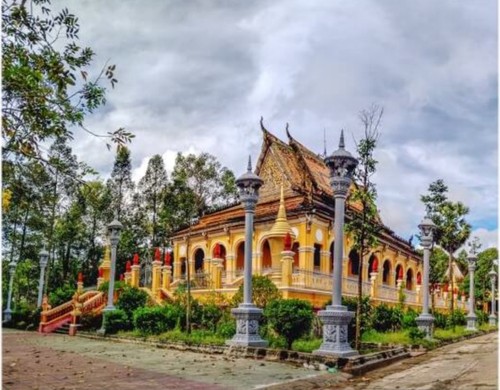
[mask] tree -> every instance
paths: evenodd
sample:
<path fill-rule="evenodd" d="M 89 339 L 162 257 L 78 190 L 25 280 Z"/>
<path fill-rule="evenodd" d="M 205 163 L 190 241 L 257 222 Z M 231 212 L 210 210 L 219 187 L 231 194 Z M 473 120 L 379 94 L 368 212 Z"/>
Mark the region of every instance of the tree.
<path fill-rule="evenodd" d="M 37 161 L 50 164 L 40 149 L 40 144 L 63 138 L 71 138 L 74 126 L 95 135 L 85 128 L 84 121 L 86 115 L 105 103 L 105 89 L 100 83 L 104 75 L 113 87 L 117 81 L 114 75 L 115 65 L 105 66 L 97 77 L 90 78 L 86 69 L 91 66 L 95 54 L 90 47 L 79 47 L 78 42 L 79 25 L 77 17 L 65 9 L 57 13 L 52 13 L 49 0 L 30 1 L 28 6 L 25 0 L 2 0 L 2 80 L 3 84 L 2 97 L 2 118 L 3 158 L 19 163 L 25 160 Z M 101 137 L 106 137 L 121 145 L 130 141 L 133 135 L 122 128 Z"/>
<path fill-rule="evenodd" d="M 113 211 L 117 213 L 118 220 L 120 220 L 126 206 L 132 195 L 134 188 L 134 184 L 132 180 L 132 167 L 130 153 L 129 149 L 125 147 L 118 147 L 114 164 L 110 179 L 108 180 L 107 185 L 111 194 L 111 207 Z"/>
<path fill-rule="evenodd" d="M 312 306 L 309 302 L 297 299 L 279 299 L 270 302 L 265 309 L 264 314 L 268 321 L 269 326 L 280 335 L 284 337 L 287 343 L 287 349 L 291 350 L 293 342 L 302 336 L 310 332 L 313 318 L 313 310 Z"/>
<path fill-rule="evenodd" d="M 191 190 L 194 197 L 194 205 L 198 216 L 202 215 L 211 207 L 218 207 L 229 204 L 237 200 L 237 195 L 234 174 L 225 167 L 222 167 L 215 157 L 207 153 L 203 153 L 198 156 L 191 154 L 184 156 L 178 152 L 172 175 L 173 182 L 183 183 Z"/>
<path fill-rule="evenodd" d="M 373 105 L 367 110 L 362 110 L 360 114 L 360 119 L 364 128 L 364 138 L 360 140 L 357 146 L 358 159 L 359 163 L 354 175 L 354 188 L 349 195 L 348 202 L 355 205 L 359 205 L 359 211 L 354 209 L 348 214 L 350 218 L 346 225 L 346 231 L 353 239 L 353 249 L 357 251 L 360 259 L 358 269 L 358 303 L 356 311 L 356 326 L 355 349 L 359 349 L 361 340 L 361 310 L 363 297 L 362 292 L 363 259 L 377 243 L 377 235 L 381 228 L 376 205 L 376 199 L 377 195 L 375 185 L 372 181 L 372 177 L 376 170 L 377 161 L 374 158 L 373 154 L 379 138 L 379 130 L 380 124 L 383 114 L 383 108 Z"/>
<path fill-rule="evenodd" d="M 276 286 L 270 279 L 265 276 L 253 275 L 252 278 L 252 298 L 254 303 L 257 307 L 264 308 L 271 302 L 281 298 L 281 294 Z M 233 297 L 233 305 L 236 306 L 243 301 L 243 283 Z"/>
<path fill-rule="evenodd" d="M 157 154 L 150 158 L 146 172 L 144 176 L 139 183 L 139 189 L 143 199 L 151 223 L 151 230 L 152 238 L 151 243 L 153 247 L 160 245 L 160 241 L 164 241 L 165 237 L 160 240 L 158 237 L 158 216 L 162 201 L 162 197 L 164 196 L 167 184 L 167 175 L 162 157 Z"/>
<path fill-rule="evenodd" d="M 434 237 L 434 242 L 447 252 L 449 272 L 448 278 L 451 285 L 451 292 L 454 288 L 453 283 L 453 269 L 452 264 L 454 257 L 454 253 L 466 242 L 470 235 L 471 231 L 471 225 L 465 220 L 465 216 L 468 214 L 469 210 L 462 202 L 453 202 L 448 200 L 446 194 L 448 190 L 442 179 L 440 179 L 435 182 L 431 183 L 428 190 L 430 194 L 421 196 L 421 200 L 430 214 L 432 220 L 436 226 Z M 454 306 L 454 302 L 452 298 L 450 301 L 450 309 L 453 313 Z"/>

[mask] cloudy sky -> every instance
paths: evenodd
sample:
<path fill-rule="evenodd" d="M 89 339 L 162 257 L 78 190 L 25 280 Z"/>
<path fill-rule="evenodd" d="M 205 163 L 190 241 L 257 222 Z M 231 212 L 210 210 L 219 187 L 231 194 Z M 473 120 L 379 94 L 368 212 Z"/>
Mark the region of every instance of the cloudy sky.
<path fill-rule="evenodd" d="M 266 127 L 279 137 L 286 140 L 285 123 L 289 122 L 292 135 L 318 154 L 323 151 L 323 132 L 326 128 L 328 152 L 336 148 L 341 127 L 346 131 L 347 148 L 354 152 L 354 140 L 361 137 L 362 129 L 358 116 L 360 110 L 376 103 L 385 108 L 377 157 L 379 162 L 376 178 L 382 220 L 404 238 L 415 233 L 424 210 L 418 199 L 432 181 L 442 177 L 449 188 L 449 197 L 470 206 L 469 221 L 485 247 L 496 245 L 498 228 L 497 117 L 497 6 L 494 0 L 475 2 L 464 0 L 412 0 L 357 1 L 343 0 L 211 1 L 56 1 L 54 8 L 63 3 L 80 18 L 80 41 L 96 50 L 96 67 L 108 61 L 117 65 L 118 86 L 108 94 L 108 104 L 88 119 L 87 124 L 93 131 L 104 132 L 123 126 L 137 135 L 131 147 L 135 179 L 141 178 L 151 154 L 162 154 L 169 169 L 177 152 L 210 152 L 238 175 L 243 172 L 247 155 L 257 158 L 261 147 L 260 115 L 264 117 Z M 107 178 L 114 159 L 101 140 L 77 135 L 74 150 Z"/>

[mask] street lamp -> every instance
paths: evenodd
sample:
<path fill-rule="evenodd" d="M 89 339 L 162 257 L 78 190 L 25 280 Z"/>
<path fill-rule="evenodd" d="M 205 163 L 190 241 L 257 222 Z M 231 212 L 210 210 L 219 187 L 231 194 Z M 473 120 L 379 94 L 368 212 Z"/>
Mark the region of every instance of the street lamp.
<path fill-rule="evenodd" d="M 497 273 L 492 266 L 492 270 L 489 273 L 490 278 L 491 282 L 491 313 L 489 317 L 489 325 L 492 326 L 496 326 L 497 322 L 497 317 L 495 312 L 496 310 L 496 300 L 495 296 L 496 292 L 495 289 Z"/>
<path fill-rule="evenodd" d="M 339 149 L 332 153 L 332 155 L 325 158 L 325 163 L 328 167 L 330 171 L 330 182 L 332 187 L 335 204 L 334 223 L 334 264 L 332 298 L 332 305 L 326 307 L 326 310 L 319 311 L 318 315 L 323 323 L 323 342 L 318 350 L 316 350 L 312 353 L 320 355 L 332 355 L 340 357 L 346 357 L 356 355 L 359 353 L 350 347 L 348 340 L 348 324 L 354 316 L 353 312 L 347 311 L 347 307 L 342 305 L 342 276 L 343 254 L 343 243 L 344 237 L 343 232 L 344 224 L 345 202 L 347 195 L 358 161 L 349 152 L 345 150 L 344 135 L 342 129 L 339 144 Z"/>
<path fill-rule="evenodd" d="M 123 226 L 117 219 L 115 214 L 115 219 L 107 226 L 107 230 L 111 246 L 111 267 L 109 279 L 108 291 L 108 295 L 107 306 L 103 310 L 103 321 L 101 329 L 100 328 L 99 333 L 105 334 L 105 313 L 114 310 L 115 308 L 113 304 L 114 287 L 116 264 L 116 257 L 117 247 L 120 237 L 120 233 L 123 227 Z"/>
<path fill-rule="evenodd" d="M 17 262 L 12 260 L 9 264 L 9 275 L 10 273 L 9 286 L 7 304 L 7 308 L 3 311 L 4 317 L 3 322 L 8 322 L 12 319 L 11 315 L 12 314 L 11 305 L 12 295 L 13 283 L 15 272 L 17 266 Z"/>
<path fill-rule="evenodd" d="M 469 277 L 470 275 L 469 284 L 470 282 L 469 291 L 469 312 L 466 317 L 467 321 L 467 330 L 476 331 L 476 322 L 477 318 L 475 314 L 475 307 L 474 284 L 474 273 L 476 266 L 477 257 L 473 251 L 467 258 L 468 263 Z"/>
<path fill-rule="evenodd" d="M 39 254 L 40 273 L 39 286 L 37 302 L 37 307 L 41 307 L 42 303 L 43 292 L 44 280 L 45 269 L 48 261 L 49 254 L 44 247 Z"/>
<path fill-rule="evenodd" d="M 258 333 L 258 322 L 262 314 L 262 310 L 256 307 L 252 302 L 252 264 L 253 220 L 256 206 L 259 196 L 259 190 L 263 183 L 262 179 L 252 172 L 251 161 L 249 156 L 247 171 L 235 181 L 238 188 L 239 198 L 245 211 L 245 229 L 244 262 L 244 290 L 243 303 L 231 311 L 236 320 L 236 333 L 232 339 L 226 341 L 226 344 L 233 346 L 241 346 L 264 347 L 268 345 L 267 341 L 263 340 Z"/>
<path fill-rule="evenodd" d="M 423 256 L 424 269 L 423 276 L 423 304 L 422 313 L 415 319 L 420 330 L 424 331 L 428 339 L 432 338 L 432 334 L 434 318 L 433 315 L 429 314 L 429 272 L 430 250 L 433 240 L 433 232 L 436 226 L 427 215 L 418 226 L 421 234 L 420 240 L 424 251 Z"/>

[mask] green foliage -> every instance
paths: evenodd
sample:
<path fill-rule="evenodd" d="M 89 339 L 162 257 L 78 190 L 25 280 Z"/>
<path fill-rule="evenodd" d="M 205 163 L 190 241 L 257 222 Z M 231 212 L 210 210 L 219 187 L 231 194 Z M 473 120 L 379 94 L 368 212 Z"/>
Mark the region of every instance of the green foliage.
<path fill-rule="evenodd" d="M 11 322 L 4 324 L 6 326 L 24 330 L 37 330 L 40 320 L 41 309 L 33 306 L 24 304 L 19 304 L 11 314 Z"/>
<path fill-rule="evenodd" d="M 104 312 L 104 321 L 106 333 L 113 334 L 123 330 L 130 330 L 130 323 L 127 314 L 122 309 L 116 309 L 112 311 L 108 311 Z"/>
<path fill-rule="evenodd" d="M 236 332 L 236 323 L 234 319 L 233 320 L 225 321 L 218 322 L 216 334 L 221 337 L 225 339 L 229 339 L 233 337 Z"/>
<path fill-rule="evenodd" d="M 295 299 L 281 299 L 270 302 L 265 309 L 264 314 L 267 318 L 269 326 L 280 335 L 286 339 L 288 349 L 291 349 L 293 341 L 310 332 L 313 316 L 312 305 L 306 301 Z"/>
<path fill-rule="evenodd" d="M 406 312 L 406 313 L 403 314 L 402 321 L 402 328 L 405 329 L 411 329 L 417 327 L 416 318 L 418 317 L 419 313 L 413 309 L 412 308 L 408 308 Z"/>
<path fill-rule="evenodd" d="M 362 300 L 362 304 L 360 310 L 360 330 L 361 334 L 372 327 L 372 313 L 373 309 L 370 300 L 370 296 L 363 296 Z M 348 310 L 357 313 L 358 298 L 342 297 L 342 305 L 347 306 Z M 348 336 L 351 341 L 355 338 L 356 326 L 356 321 L 351 321 L 348 326 Z"/>
<path fill-rule="evenodd" d="M 194 330 L 189 334 L 183 332 L 178 329 L 176 329 L 163 333 L 159 337 L 159 342 L 180 342 L 189 345 L 224 345 L 226 339 L 217 334 L 204 330 Z"/>
<path fill-rule="evenodd" d="M 85 313 L 80 316 L 80 322 L 81 328 L 82 330 L 93 331 L 97 330 L 101 327 L 102 323 L 102 314 L 89 313 Z M 127 325 L 128 329 L 129 325 Z"/>
<path fill-rule="evenodd" d="M 440 312 L 435 312 L 433 313 L 434 319 L 434 326 L 437 328 L 445 329 L 447 327 L 448 321 L 448 315 Z"/>
<path fill-rule="evenodd" d="M 412 343 L 416 343 L 420 341 L 425 338 L 426 333 L 415 326 L 416 327 L 410 327 L 408 331 L 408 335 Z"/>
<path fill-rule="evenodd" d="M 401 329 L 403 318 L 403 312 L 400 308 L 396 307 L 390 307 L 384 304 L 382 304 L 375 307 L 372 318 L 372 325 L 374 330 L 381 332 L 391 331 L 395 331 Z"/>
<path fill-rule="evenodd" d="M 311 338 L 305 337 L 307 338 L 302 338 L 297 340 L 293 342 L 292 346 L 292 350 L 296 351 L 301 352 L 311 353 L 316 350 L 320 347 L 322 343 L 322 339 L 320 338 Z"/>
<path fill-rule="evenodd" d="M 204 304 L 201 308 L 202 315 L 201 318 L 201 325 L 202 327 L 216 333 L 217 323 L 222 319 L 223 313 L 221 309 L 216 305 L 211 303 L 209 304 Z"/>
<path fill-rule="evenodd" d="M 374 329 L 372 329 L 362 334 L 362 341 L 368 343 L 394 344 L 410 344 L 411 342 L 410 338 L 407 331 L 398 331 L 380 332 Z"/>
<path fill-rule="evenodd" d="M 125 282 L 123 281 L 116 281 L 115 279 L 114 287 L 114 291 L 117 292 L 121 293 L 127 286 Z M 98 291 L 103 292 L 107 294 L 108 293 L 109 285 L 109 281 L 105 281 L 99 286 Z"/>
<path fill-rule="evenodd" d="M 146 305 L 148 298 L 147 293 L 135 287 L 125 286 L 122 291 L 117 301 L 116 306 L 124 311 L 127 315 L 131 321 L 133 317 L 133 312 L 137 309 Z"/>
<path fill-rule="evenodd" d="M 449 328 L 457 325 L 462 326 L 466 325 L 466 318 L 465 313 L 461 310 L 457 309 L 452 312 L 451 315 L 448 315 L 447 322 L 447 328 Z"/>
<path fill-rule="evenodd" d="M 270 279 L 265 276 L 256 275 L 252 275 L 252 299 L 257 307 L 264 308 L 271 302 L 278 299 L 281 299 L 281 294 L 276 286 Z M 243 285 L 240 286 L 236 294 L 234 295 L 232 300 L 233 306 L 236 306 L 243 301 Z"/>
<path fill-rule="evenodd" d="M 134 328 L 143 334 L 159 334 L 175 327 L 181 314 L 177 307 L 173 305 L 168 305 L 164 306 L 148 307 L 138 308 L 134 313 Z"/>
<path fill-rule="evenodd" d="M 55 307 L 72 300 L 72 298 L 75 292 L 76 292 L 76 288 L 67 284 L 65 284 L 49 294 L 49 302 L 52 307 Z"/>
<path fill-rule="evenodd" d="M 475 332 L 466 330 L 466 328 L 462 327 L 454 327 L 456 328 L 444 329 L 435 329 L 434 334 L 433 332 L 433 337 L 437 340 L 447 341 L 456 339 L 466 335 L 472 334 Z"/>
<path fill-rule="evenodd" d="M 488 314 L 481 310 L 475 310 L 475 313 L 477 318 L 477 322 L 479 326 L 488 322 L 489 321 Z"/>

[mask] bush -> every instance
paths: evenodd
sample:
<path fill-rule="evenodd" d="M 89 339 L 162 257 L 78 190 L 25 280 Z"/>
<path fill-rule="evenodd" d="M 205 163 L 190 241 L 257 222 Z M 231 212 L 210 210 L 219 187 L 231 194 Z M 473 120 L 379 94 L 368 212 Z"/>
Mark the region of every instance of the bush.
<path fill-rule="evenodd" d="M 418 313 L 413 309 L 412 308 L 408 308 L 405 314 L 403 315 L 402 320 L 402 328 L 405 329 L 413 329 L 413 328 L 417 327 L 416 318 L 418 317 Z"/>
<path fill-rule="evenodd" d="M 380 332 L 395 331 L 401 329 L 403 318 L 403 313 L 400 308 L 396 307 L 390 307 L 384 304 L 382 304 L 375 307 L 372 317 L 372 325 L 374 329 Z"/>
<path fill-rule="evenodd" d="M 313 316 L 312 305 L 308 302 L 297 299 L 273 300 L 268 304 L 264 312 L 265 315 L 268 321 L 269 326 L 281 336 L 285 338 L 287 344 L 287 348 L 291 349 L 293 341 L 310 332 Z"/>
<path fill-rule="evenodd" d="M 55 291 L 50 293 L 49 296 L 49 302 L 50 304 L 53 308 L 67 302 L 71 300 L 76 290 L 74 287 L 67 284 L 66 284 L 61 287 L 58 287 Z"/>
<path fill-rule="evenodd" d="M 102 324 L 102 314 L 89 313 L 85 313 L 80 317 L 80 321 L 81 329 L 84 330 L 96 330 L 100 328 Z"/>
<path fill-rule="evenodd" d="M 484 312 L 481 310 L 476 310 L 475 312 L 477 319 L 478 326 L 489 322 L 488 314 Z"/>
<path fill-rule="evenodd" d="M 360 333 L 361 335 L 366 331 L 372 327 L 372 307 L 370 303 L 370 297 L 366 296 L 362 296 L 361 315 L 361 324 Z M 357 309 L 358 301 L 358 297 L 350 298 L 342 297 L 342 305 L 347 306 L 348 310 L 356 313 Z M 356 321 L 355 316 L 348 326 L 348 340 L 355 340 L 356 325 Z"/>
<path fill-rule="evenodd" d="M 6 326 L 24 330 L 37 330 L 40 320 L 41 308 L 34 308 L 33 306 L 29 306 L 25 304 L 19 304 L 16 308 L 11 315 L 11 321 L 5 324 Z"/>
<path fill-rule="evenodd" d="M 201 326 L 213 332 L 216 332 L 217 324 L 221 319 L 223 315 L 223 312 L 217 305 L 209 303 L 211 304 L 206 304 L 201 307 L 202 318 L 201 319 Z"/>
<path fill-rule="evenodd" d="M 425 338 L 426 333 L 418 328 L 419 327 L 411 327 L 409 330 L 408 334 L 410 338 L 410 340 L 414 343 L 419 341 Z"/>
<path fill-rule="evenodd" d="M 466 318 L 465 313 L 461 310 L 458 309 L 453 311 L 451 315 L 448 316 L 447 323 L 447 327 L 449 328 L 455 326 L 462 326 L 466 325 Z"/>
<path fill-rule="evenodd" d="M 180 313 L 177 306 L 171 305 L 167 305 L 162 307 L 145 307 L 137 309 L 134 313 L 134 327 L 143 334 L 158 334 L 174 328 L 177 324 Z"/>
<path fill-rule="evenodd" d="M 235 320 L 231 320 L 233 321 L 222 321 L 217 325 L 217 329 L 216 334 L 225 339 L 228 339 L 233 337 L 236 333 L 236 324 Z"/>
<path fill-rule="evenodd" d="M 123 310 L 119 309 L 114 309 L 116 310 L 104 312 L 104 321 L 106 333 L 113 334 L 119 331 L 124 330 L 130 330 L 130 323 L 127 314 Z"/>
<path fill-rule="evenodd" d="M 253 275 L 252 278 L 252 297 L 255 305 L 261 308 L 265 308 L 267 304 L 273 301 L 281 298 L 281 294 L 276 286 L 270 279 L 265 276 Z M 233 297 L 232 302 L 233 306 L 237 307 L 236 306 L 243 301 L 243 283 L 239 288 L 237 292 Z"/>
<path fill-rule="evenodd" d="M 437 328 L 445 329 L 447 326 L 448 320 L 448 316 L 449 315 L 438 312 L 434 312 L 436 313 L 433 313 L 434 319 L 434 326 Z"/>
<path fill-rule="evenodd" d="M 116 306 L 124 311 L 127 315 L 131 323 L 132 322 L 133 316 L 133 312 L 137 309 L 146 305 L 148 298 L 147 293 L 135 287 L 127 286 L 123 288 L 123 289 L 117 301 Z"/>
<path fill-rule="evenodd" d="M 119 281 L 115 281 L 114 285 L 114 289 L 116 292 L 120 292 L 127 286 L 125 282 L 123 281 L 117 280 Z M 99 286 L 98 291 L 106 293 L 108 293 L 109 285 L 109 281 L 105 281 Z"/>

